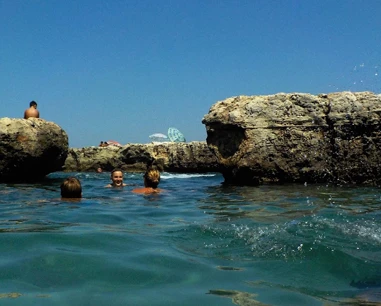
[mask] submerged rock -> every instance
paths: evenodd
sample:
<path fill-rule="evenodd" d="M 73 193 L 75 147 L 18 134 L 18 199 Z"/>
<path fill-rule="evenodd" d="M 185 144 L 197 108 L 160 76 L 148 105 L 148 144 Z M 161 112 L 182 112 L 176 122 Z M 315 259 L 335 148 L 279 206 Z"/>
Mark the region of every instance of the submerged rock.
<path fill-rule="evenodd" d="M 264 182 L 332 182 L 340 184 L 366 183 L 379 184 L 381 179 L 381 125 L 380 121 L 381 109 L 381 96 L 370 92 L 341 92 L 328 94 L 315 95 L 299 93 L 286 94 L 282 93 L 266 96 L 239 96 L 220 101 L 211 107 L 209 112 L 203 119 L 207 132 L 207 144 L 218 159 L 226 182 L 234 184 L 255 185 Z"/>
<path fill-rule="evenodd" d="M 114 168 L 121 168 L 126 171 L 145 171 L 148 165 L 155 164 L 164 171 L 177 172 L 212 172 L 220 170 L 216 158 L 209 149 L 205 142 L 198 142 L 180 143 L 166 142 L 164 143 L 136 144 L 130 144 L 120 147 L 111 146 L 105 147 L 88 147 L 79 149 L 75 148 L 70 149 L 64 167 L 65 171 L 80 171 L 78 172 L 94 171 L 99 167 L 108 172 Z"/>
<path fill-rule="evenodd" d="M 68 150 L 68 138 L 66 132 L 55 123 L 36 118 L 22 119 L 0 118 L 0 182 L 6 182 L 17 181 L 17 182 L 37 180 L 52 172 L 61 170 L 66 158 Z"/>

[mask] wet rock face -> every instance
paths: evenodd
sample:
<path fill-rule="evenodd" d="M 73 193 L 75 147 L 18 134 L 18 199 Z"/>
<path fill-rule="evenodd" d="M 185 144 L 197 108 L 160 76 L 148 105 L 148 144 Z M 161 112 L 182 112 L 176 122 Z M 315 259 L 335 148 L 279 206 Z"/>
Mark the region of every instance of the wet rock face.
<path fill-rule="evenodd" d="M 68 157 L 65 162 L 65 171 L 94 171 L 99 167 L 106 171 L 110 171 L 114 168 L 121 168 L 125 171 L 136 171 L 138 172 L 145 171 L 148 165 L 154 164 L 164 171 L 177 172 L 208 172 L 219 171 L 219 167 L 217 159 L 209 149 L 205 142 L 175 143 L 133 144 L 129 144 L 122 147 L 90 147 L 78 149 L 73 148 L 69 150 Z"/>
<path fill-rule="evenodd" d="M 315 95 L 297 93 L 289 94 L 282 93 L 268 96 L 240 96 L 217 102 L 203 119 L 207 132 L 207 144 L 222 166 L 222 172 L 227 183 L 247 185 L 254 185 L 264 182 L 330 182 L 340 184 L 367 183 L 379 184 L 381 175 L 381 133 L 380 129 L 381 97 L 370 92 L 342 92 L 329 94 Z"/>
<path fill-rule="evenodd" d="M 61 170 L 67 156 L 68 148 L 68 138 L 66 133 L 55 123 L 36 118 L 21 119 L 0 118 L 0 182 L 12 182 L 33 181 L 41 178 L 52 172 Z"/>

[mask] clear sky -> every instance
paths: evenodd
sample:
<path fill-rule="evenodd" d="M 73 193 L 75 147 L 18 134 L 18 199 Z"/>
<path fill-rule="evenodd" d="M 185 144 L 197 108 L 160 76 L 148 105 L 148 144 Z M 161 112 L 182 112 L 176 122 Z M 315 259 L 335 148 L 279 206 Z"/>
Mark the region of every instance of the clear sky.
<path fill-rule="evenodd" d="M 201 120 L 215 102 L 237 95 L 264 95 L 282 92 L 306 92 L 315 94 L 346 90 L 358 91 L 367 90 L 380 92 L 378 72 L 381 46 L 381 0 L 345 0 L 276 0 L 95 0 L 0 0 L 0 117 L 20 118 L 31 100 L 37 100 L 41 118 L 58 123 L 68 134 L 70 147 L 96 146 L 103 140 L 116 140 L 122 143 L 148 143 L 150 134 L 167 132 L 168 127 L 177 127 L 189 141 L 206 139 L 206 132 Z"/>

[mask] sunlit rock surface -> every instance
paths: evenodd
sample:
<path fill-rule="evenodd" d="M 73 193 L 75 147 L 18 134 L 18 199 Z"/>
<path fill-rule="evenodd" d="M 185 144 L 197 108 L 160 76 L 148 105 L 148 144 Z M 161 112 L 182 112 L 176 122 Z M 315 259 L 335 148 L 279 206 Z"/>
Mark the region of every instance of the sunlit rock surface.
<path fill-rule="evenodd" d="M 126 171 L 145 171 L 148 165 L 154 164 L 164 171 L 175 172 L 200 172 L 213 172 L 219 170 L 217 159 L 209 149 L 205 142 L 199 142 L 179 143 L 167 142 L 165 143 L 135 144 L 130 144 L 120 147 L 113 146 L 103 147 L 96 147 L 74 148 L 70 149 L 65 164 L 65 171 L 94 171 L 99 167 L 106 171 L 110 171 L 114 168 L 121 168 Z"/>
<path fill-rule="evenodd" d="M 67 156 L 68 148 L 68 137 L 64 130 L 55 123 L 36 118 L 22 119 L 0 118 L 0 182 L 14 182 L 31 181 L 39 179 L 52 172 L 61 170 Z"/>
<path fill-rule="evenodd" d="M 379 184 L 381 176 L 381 133 L 380 128 L 381 96 L 370 92 L 339 92 L 328 94 L 314 95 L 301 93 L 279 94 L 264 96 L 239 96 L 220 101 L 213 105 L 203 119 L 207 132 L 207 144 L 216 156 L 222 167 L 222 172 L 227 183 L 247 185 L 255 185 L 264 182 L 330 182 L 340 184 L 362 183 Z"/>

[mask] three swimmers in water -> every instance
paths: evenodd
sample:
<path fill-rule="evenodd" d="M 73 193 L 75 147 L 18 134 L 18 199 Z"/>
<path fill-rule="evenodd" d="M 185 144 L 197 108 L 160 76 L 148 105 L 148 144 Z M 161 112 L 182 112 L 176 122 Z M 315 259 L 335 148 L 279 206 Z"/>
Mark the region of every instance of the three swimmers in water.
<path fill-rule="evenodd" d="M 164 190 L 158 188 L 160 181 L 160 172 L 154 167 L 149 167 L 143 176 L 144 180 L 144 188 L 136 188 L 132 190 L 133 193 L 142 194 L 146 194 L 159 193 Z M 68 177 L 61 185 L 61 199 L 73 199 L 82 197 L 82 189 L 80 181 L 74 177 Z M 112 188 L 110 187 L 119 188 L 129 185 L 123 182 L 123 173 L 121 169 L 113 169 L 110 177 L 112 182 L 104 187 Z"/>

